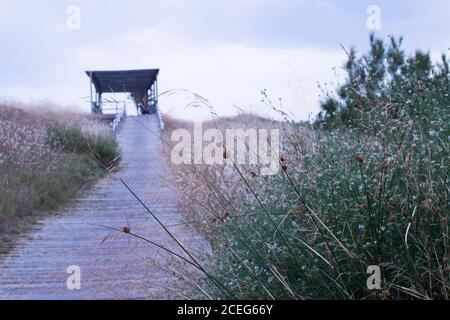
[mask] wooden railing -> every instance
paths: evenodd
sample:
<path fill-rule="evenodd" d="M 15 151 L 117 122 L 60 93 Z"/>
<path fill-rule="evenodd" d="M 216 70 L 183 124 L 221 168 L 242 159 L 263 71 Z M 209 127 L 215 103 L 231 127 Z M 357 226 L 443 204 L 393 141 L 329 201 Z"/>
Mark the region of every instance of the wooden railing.
<path fill-rule="evenodd" d="M 163 131 L 165 128 L 161 112 L 160 111 L 159 104 L 157 104 L 156 111 L 159 123 L 160 129 Z"/>
<path fill-rule="evenodd" d="M 126 102 L 115 101 L 110 103 L 110 106 L 103 106 L 101 111 L 105 114 L 109 114 L 113 116 L 113 119 L 111 124 L 113 131 L 117 131 L 116 130 L 123 119 L 126 115 Z"/>
<path fill-rule="evenodd" d="M 127 113 L 126 112 L 127 106 L 125 101 L 118 101 L 114 100 L 110 101 L 104 102 L 101 109 L 104 117 L 111 119 L 111 125 L 114 133 L 119 126 L 122 120 L 126 117 Z M 165 126 L 161 112 L 158 104 L 156 104 L 156 114 L 159 124 L 160 129 L 163 131 L 165 128 Z"/>

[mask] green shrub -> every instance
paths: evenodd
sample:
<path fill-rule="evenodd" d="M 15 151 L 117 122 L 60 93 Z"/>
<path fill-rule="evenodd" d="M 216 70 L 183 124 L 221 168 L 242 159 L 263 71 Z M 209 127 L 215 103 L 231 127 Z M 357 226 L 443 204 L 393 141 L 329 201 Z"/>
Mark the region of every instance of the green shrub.
<path fill-rule="evenodd" d="M 433 64 L 430 54 L 417 50 L 414 55 L 408 57 L 401 47 L 403 39 L 391 37 L 387 46 L 382 40 L 370 35 L 370 52 L 358 58 L 353 48 L 348 54 L 348 60 L 345 64 L 344 68 L 347 73 L 347 79 L 345 83 L 336 89 L 336 93 L 327 93 L 322 105 L 322 110 L 317 119 L 317 123 L 329 128 L 344 125 L 360 128 L 375 121 L 384 119 L 383 113 L 387 114 L 389 118 L 396 118 L 404 116 L 401 111 L 407 112 L 409 117 L 418 123 L 427 119 L 421 117 L 427 113 L 434 115 L 438 112 L 448 113 L 450 84 L 449 77 L 449 65 L 446 55 L 442 56 L 441 64 Z"/>
<path fill-rule="evenodd" d="M 329 299 L 450 299 L 449 233 L 450 185 L 449 169 L 450 111 L 448 67 L 444 58 L 442 66 L 433 66 L 427 54 L 417 53 L 412 57 L 405 57 L 394 39 L 386 50 L 383 42 L 371 37 L 371 53 L 358 59 L 353 50 L 346 66 L 349 71 L 348 81 L 339 91 L 339 98 L 329 97 L 317 122 L 327 130 L 318 129 L 305 135 L 305 127 L 292 123 L 286 125 L 283 157 L 284 171 L 279 176 L 242 178 L 249 191 L 246 195 L 227 194 L 223 196 L 230 201 L 222 209 L 228 213 L 213 227 L 214 264 L 212 274 L 228 291 L 212 283 L 204 284 L 209 295 L 220 298 Z M 382 289 L 373 291 L 367 288 L 367 268 L 372 265 L 380 266 L 382 274 Z M 222 213 L 210 212 L 214 217 Z"/>
<path fill-rule="evenodd" d="M 67 152 L 91 155 L 103 168 L 112 168 L 117 165 L 119 158 L 117 142 L 112 138 L 106 137 L 102 135 L 96 135 L 84 132 L 81 128 L 73 126 L 54 125 L 48 128 L 46 140 L 52 147 L 59 148 Z"/>

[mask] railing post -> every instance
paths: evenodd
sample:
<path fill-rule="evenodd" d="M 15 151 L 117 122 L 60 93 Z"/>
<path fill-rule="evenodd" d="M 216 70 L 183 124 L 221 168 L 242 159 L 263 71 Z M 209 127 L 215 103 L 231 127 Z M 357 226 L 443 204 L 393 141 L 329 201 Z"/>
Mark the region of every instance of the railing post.
<path fill-rule="evenodd" d="M 160 111 L 159 105 L 158 86 L 158 79 L 156 78 L 154 85 L 154 92 L 155 98 L 154 96 L 155 101 L 155 105 L 156 111 L 160 126 L 160 129 L 163 130 L 165 129 L 164 123 L 162 117 L 162 115 Z"/>
<path fill-rule="evenodd" d="M 156 107 L 158 108 L 159 99 L 158 84 L 158 80 L 156 77 L 155 86 L 155 95 Z"/>
<path fill-rule="evenodd" d="M 90 102 L 91 112 L 94 113 L 95 109 L 94 110 L 93 99 L 93 85 L 92 76 L 92 72 L 90 72 Z"/>

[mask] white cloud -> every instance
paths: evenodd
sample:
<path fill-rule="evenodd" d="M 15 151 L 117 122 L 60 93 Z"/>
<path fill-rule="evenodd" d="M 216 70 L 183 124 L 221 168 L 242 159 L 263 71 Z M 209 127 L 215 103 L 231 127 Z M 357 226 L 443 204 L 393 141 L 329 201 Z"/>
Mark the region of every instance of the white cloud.
<path fill-rule="evenodd" d="M 96 1 L 79 0 L 75 2 L 82 8 L 82 27 L 80 31 L 69 31 L 65 26 L 67 15 L 65 7 L 73 2 L 0 0 L 0 38 L 5 50 L 0 50 L 0 61 L 4 62 L 0 79 L 0 94 L 21 99 L 33 98 L 51 98 L 60 103 L 69 104 L 80 104 L 89 91 L 88 80 L 83 71 L 87 69 L 118 69 L 159 67 L 161 91 L 176 88 L 186 88 L 209 98 L 219 114 L 232 114 L 234 104 L 248 110 L 270 113 L 260 102 L 260 90 L 266 88 L 273 99 L 282 98 L 284 110 L 292 112 L 297 118 L 303 119 L 318 112 L 319 83 L 337 82 L 333 66 L 339 68 L 346 57 L 339 47 L 339 43 L 349 46 L 355 45 L 360 53 L 367 49 L 366 8 L 370 1 L 353 2 L 348 0 L 283 0 L 226 0 L 214 1 L 192 0 L 131 0 L 126 3 L 118 0 Z M 430 49 L 435 58 L 448 48 L 448 36 L 445 32 L 450 20 L 445 19 L 449 6 L 449 1 L 437 0 L 432 7 L 425 1 L 380 1 L 383 23 L 380 35 L 404 34 L 407 52 L 419 47 Z M 162 109 L 181 117 L 203 117 L 208 112 L 185 110 L 186 97 L 181 94 L 162 99 Z M 88 110 L 89 106 L 86 102 L 83 107 Z"/>

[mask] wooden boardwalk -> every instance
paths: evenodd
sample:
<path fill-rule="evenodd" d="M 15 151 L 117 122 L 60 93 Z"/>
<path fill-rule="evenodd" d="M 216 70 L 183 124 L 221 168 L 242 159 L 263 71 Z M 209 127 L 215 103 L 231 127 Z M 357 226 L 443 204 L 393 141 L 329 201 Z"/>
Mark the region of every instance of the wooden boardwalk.
<path fill-rule="evenodd" d="M 0 299 L 145 299 L 180 298 L 177 294 L 183 281 L 177 280 L 176 272 L 179 268 L 176 261 L 162 250 L 125 234 L 105 229 L 102 225 L 121 229 L 128 224 L 132 231 L 177 252 L 181 252 L 167 234 L 145 210 L 119 180 L 123 178 L 165 225 L 176 225 L 169 228 L 183 244 L 195 252 L 209 252 L 210 248 L 207 242 L 190 228 L 182 224 L 183 218 L 177 206 L 176 191 L 171 188 L 167 182 L 168 171 L 162 156 L 162 144 L 156 115 L 146 116 L 128 117 L 121 126 L 118 133 L 118 140 L 123 154 L 122 169 L 102 180 L 85 196 L 61 211 L 58 215 L 43 219 L 40 224 L 20 239 L 14 249 L 6 256 L 0 258 Z M 70 266 L 78 266 L 81 271 L 81 290 L 69 290 L 66 283 L 69 276 L 66 269 Z"/>

